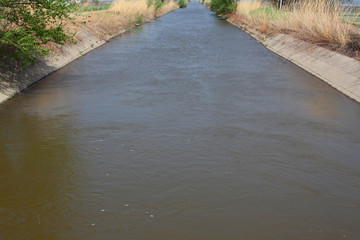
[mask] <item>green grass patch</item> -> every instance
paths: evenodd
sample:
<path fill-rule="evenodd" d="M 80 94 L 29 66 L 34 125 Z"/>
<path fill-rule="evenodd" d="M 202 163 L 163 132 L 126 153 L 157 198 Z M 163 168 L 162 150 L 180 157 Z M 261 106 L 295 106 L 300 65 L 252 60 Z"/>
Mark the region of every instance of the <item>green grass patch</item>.
<path fill-rule="evenodd" d="M 287 16 L 289 13 L 273 8 L 273 7 L 264 6 L 257 9 L 250 11 L 249 14 L 250 15 L 256 18 L 267 18 L 274 21 L 281 19 Z"/>
<path fill-rule="evenodd" d="M 342 13 L 341 16 L 343 20 L 347 22 L 355 25 L 358 26 L 360 25 L 360 13 L 358 12 L 345 12 L 347 13 Z"/>
<path fill-rule="evenodd" d="M 105 10 L 109 9 L 111 5 L 111 3 L 106 3 L 108 4 L 96 5 L 90 5 L 83 7 L 81 7 L 77 10 L 80 12 L 98 11 Z"/>

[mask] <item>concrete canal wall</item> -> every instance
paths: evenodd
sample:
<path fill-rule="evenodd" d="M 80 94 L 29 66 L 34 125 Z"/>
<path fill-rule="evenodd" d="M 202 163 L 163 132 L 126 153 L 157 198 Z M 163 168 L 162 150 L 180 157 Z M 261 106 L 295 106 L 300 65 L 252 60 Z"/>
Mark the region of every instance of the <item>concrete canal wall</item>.
<path fill-rule="evenodd" d="M 360 62 L 356 60 L 326 49 L 300 40 L 288 35 L 281 34 L 265 39 L 259 38 L 260 34 L 253 30 L 245 29 L 241 26 L 228 20 L 228 21 L 244 30 L 270 50 L 290 61 L 314 75 L 356 101 L 360 103 Z M 24 71 L 15 73 L 0 73 L 0 103 L 4 102 L 49 74 L 105 43 L 110 38 L 103 40 L 99 39 L 93 32 L 79 32 L 81 41 L 74 45 L 67 45 L 62 48 L 58 55 L 48 57 Z M 128 30 L 123 30 L 113 36 L 118 36 Z"/>
<path fill-rule="evenodd" d="M 125 29 L 121 25 L 121 29 L 118 28 L 110 33 L 104 34 L 99 34 L 103 29 L 95 27 L 81 28 L 77 29 L 76 38 L 77 44 L 66 44 L 54 54 L 47 56 L 43 59 L 39 59 L 37 63 L 30 67 L 28 67 L 23 71 L 14 67 L 0 72 L 0 103 L 4 102 L 27 88 L 45 77 L 51 73 L 61 68 L 67 64 L 82 56 L 92 50 L 102 45 L 112 38 L 121 35 L 136 26 L 135 24 Z M 159 12 L 155 12 L 153 17 L 144 19 L 145 23 L 150 22 L 154 19 L 177 9 L 179 5 L 175 4 Z"/>
<path fill-rule="evenodd" d="M 321 79 L 341 92 L 360 103 L 360 62 L 348 57 L 318 46 L 299 40 L 287 35 L 281 34 L 265 40 L 263 44 L 270 50 L 285 58 Z"/>
<path fill-rule="evenodd" d="M 295 38 L 289 35 L 284 34 L 280 34 L 264 39 L 260 37 L 261 35 L 255 30 L 249 29 L 228 20 L 232 24 L 241 28 L 261 43 L 268 49 L 297 65 L 312 74 L 316 76 L 339 91 L 356 101 L 360 103 L 360 62 L 354 59 L 307 42 Z"/>
<path fill-rule="evenodd" d="M 82 39 L 76 43 L 78 44 L 70 45 L 66 45 L 55 55 L 51 55 L 39 61 L 39 62 L 23 71 L 3 73 L 0 74 L 0 103 L 4 102 L 48 75 L 92 50 L 102 45 L 111 38 L 120 35 L 128 30 L 122 30 L 113 36 L 103 40 L 99 39 L 95 34 L 90 31 L 83 31 L 78 33 L 78 39 Z"/>

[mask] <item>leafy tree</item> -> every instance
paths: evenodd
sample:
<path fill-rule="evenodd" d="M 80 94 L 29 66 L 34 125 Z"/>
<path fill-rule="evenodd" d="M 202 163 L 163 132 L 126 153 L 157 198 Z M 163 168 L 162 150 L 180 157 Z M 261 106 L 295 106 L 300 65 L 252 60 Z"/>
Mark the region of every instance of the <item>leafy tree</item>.
<path fill-rule="evenodd" d="M 185 0 L 179 0 L 178 3 L 178 4 L 180 8 L 184 8 L 187 7 L 187 2 L 186 4 Z"/>
<path fill-rule="evenodd" d="M 46 55 L 49 51 L 40 46 L 50 41 L 61 44 L 65 41 L 72 38 L 64 32 L 62 22 L 65 19 L 69 19 L 69 11 L 71 6 L 63 0 L 0 0 L 0 57 L 14 60 L 24 65 L 30 65 L 34 63 L 37 56 Z"/>
<path fill-rule="evenodd" d="M 211 0 L 210 5 L 210 9 L 214 12 L 219 15 L 220 14 L 226 14 L 230 13 L 236 9 L 236 5 L 234 0 Z"/>

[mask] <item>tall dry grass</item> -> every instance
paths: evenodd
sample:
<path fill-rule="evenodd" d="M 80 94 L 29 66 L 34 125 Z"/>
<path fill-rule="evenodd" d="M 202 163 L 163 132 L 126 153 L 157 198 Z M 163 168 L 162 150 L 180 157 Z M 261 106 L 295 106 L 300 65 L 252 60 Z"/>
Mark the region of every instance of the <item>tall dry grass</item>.
<path fill-rule="evenodd" d="M 341 17 L 341 10 L 340 5 L 333 4 L 332 1 L 322 0 L 303 0 L 303 1 L 288 7 L 284 10 L 279 11 L 273 7 L 265 5 L 258 1 L 246 2 L 238 2 L 236 14 L 238 18 L 246 24 L 256 28 L 262 32 L 266 33 L 275 32 L 291 32 L 295 34 L 300 38 L 319 43 L 330 44 L 334 46 L 344 47 L 352 41 L 354 35 L 358 35 L 352 24 L 344 21 Z"/>
<path fill-rule="evenodd" d="M 209 7 L 210 7 L 211 0 L 201 0 L 201 2 L 204 6 Z"/>
<path fill-rule="evenodd" d="M 179 8 L 179 6 L 176 2 L 172 1 L 168 1 L 170 2 L 166 2 L 166 4 L 159 9 L 158 9 L 156 13 L 157 17 L 161 16 L 167 13 Z"/>
<path fill-rule="evenodd" d="M 256 1 L 240 1 L 239 3 L 238 1 L 236 12 L 237 10 L 237 14 L 241 15 L 247 18 L 251 17 L 250 16 L 250 12 L 259 8 L 263 6 L 264 5 L 260 2 Z"/>
<path fill-rule="evenodd" d="M 92 12 L 88 12 L 85 14 L 80 15 L 76 17 L 78 23 L 84 22 L 76 27 L 86 28 L 97 35 L 100 39 L 107 35 L 111 35 L 115 34 L 121 30 L 128 28 L 138 23 L 147 22 L 153 20 L 153 19 L 169 12 L 178 8 L 178 5 L 174 2 L 167 2 L 160 8 L 156 10 L 153 5 L 148 6 L 146 0 L 124 0 L 120 1 L 113 2 L 109 9 L 104 11 Z"/>
<path fill-rule="evenodd" d="M 138 0 L 134 1 L 119 1 L 113 2 L 109 9 L 108 8 L 108 12 L 113 13 L 122 17 L 130 21 L 135 19 L 139 16 L 141 15 L 146 18 L 152 18 L 154 15 L 154 7 L 152 6 L 148 6 L 146 1 L 144 0 Z"/>
<path fill-rule="evenodd" d="M 266 11 L 267 7 L 262 3 L 258 1 L 254 0 L 256 1 L 242 1 L 238 2 L 236 10 L 236 13 L 240 20 L 247 25 L 253 26 L 258 30 L 263 33 L 268 33 L 271 29 L 273 24 L 271 20 Z"/>
<path fill-rule="evenodd" d="M 298 5 L 293 6 L 291 9 L 291 13 L 287 19 L 278 23 L 278 27 L 298 33 L 302 37 L 316 42 L 320 42 L 336 44 L 342 47 L 346 46 L 351 41 L 351 37 L 355 32 L 354 27 L 350 24 L 344 21 L 341 17 L 341 10 L 340 5 L 332 3 L 332 1 L 318 0 L 305 0 Z"/>
<path fill-rule="evenodd" d="M 132 19 L 137 16 L 141 15 L 146 18 L 152 18 L 155 16 L 157 17 L 169 12 L 178 8 L 178 6 L 175 1 L 174 3 L 173 1 L 167 2 L 161 7 L 155 10 L 154 3 L 151 5 L 149 7 L 147 1 L 143 0 L 121 0 L 119 1 L 114 2 L 108 10 L 108 12 L 112 12 L 120 15 L 123 16 L 128 19 Z"/>

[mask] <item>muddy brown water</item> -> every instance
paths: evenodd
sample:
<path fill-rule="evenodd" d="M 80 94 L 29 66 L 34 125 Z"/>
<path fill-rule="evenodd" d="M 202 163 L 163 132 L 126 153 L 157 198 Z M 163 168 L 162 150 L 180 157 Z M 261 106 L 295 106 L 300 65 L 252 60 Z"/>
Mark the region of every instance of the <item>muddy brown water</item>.
<path fill-rule="evenodd" d="M 0 107 L 0 239 L 46 239 L 205 240 L 360 239 L 360 106 L 309 74 L 267 50 L 239 29 L 218 18 L 198 3 L 192 3 L 188 7 L 169 14 L 97 49 L 63 68 Z"/>

